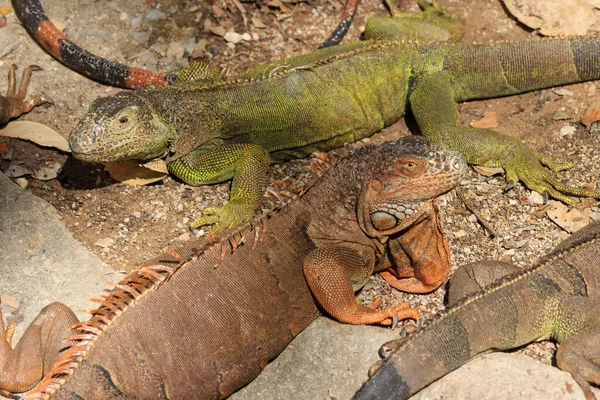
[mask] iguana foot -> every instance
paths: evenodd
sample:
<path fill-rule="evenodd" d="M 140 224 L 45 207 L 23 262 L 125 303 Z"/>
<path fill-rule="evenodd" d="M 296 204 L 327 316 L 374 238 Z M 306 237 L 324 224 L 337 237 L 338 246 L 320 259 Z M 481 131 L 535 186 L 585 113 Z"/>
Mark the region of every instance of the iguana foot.
<path fill-rule="evenodd" d="M 547 156 L 540 156 L 523 144 L 520 148 L 515 151 L 512 158 L 505 163 L 504 167 L 506 174 L 506 178 L 509 185 L 514 183 L 520 181 L 531 190 L 539 192 L 543 194 L 546 193 L 550 196 L 567 204 L 571 204 L 576 200 L 571 196 L 580 197 L 587 197 L 600 198 L 600 191 L 589 190 L 568 185 L 562 182 L 555 177 L 544 166 L 553 172 L 563 171 L 572 167 L 573 163 L 565 163 L 559 164 L 552 161 Z"/>
<path fill-rule="evenodd" d="M 248 204 L 240 200 L 232 200 L 222 207 L 211 206 L 204 209 L 204 215 L 190 223 L 190 228 L 198 228 L 207 225 L 214 225 L 207 233 L 208 240 L 214 240 L 217 234 L 223 231 L 244 223 L 250 220 L 254 215 L 254 204 Z"/>
<path fill-rule="evenodd" d="M 5 98 L 0 98 L 0 123 L 4 123 L 13 118 L 19 117 L 21 115 L 28 112 L 36 106 L 49 102 L 51 100 L 39 95 L 33 95 L 29 101 L 25 101 L 27 91 L 33 71 L 38 71 L 42 69 L 39 66 L 33 65 L 28 66 L 24 69 L 20 85 L 17 92 L 16 74 L 17 66 L 13 64 L 9 67 L 8 84 L 8 90 Z"/>
<path fill-rule="evenodd" d="M 416 320 L 420 318 L 420 313 L 415 309 L 408 302 L 404 302 L 397 305 L 386 308 L 380 312 L 380 313 L 388 317 L 377 323 L 387 326 L 393 324 L 399 320 L 410 319 Z M 394 316 L 397 316 L 397 320 L 394 322 Z"/>
<path fill-rule="evenodd" d="M 12 340 L 15 330 L 15 323 L 11 322 L 7 324 L 6 329 L 5 327 L 2 312 L 0 308 L 0 366 L 4 365 L 6 361 L 9 357 L 12 352 Z"/>
<path fill-rule="evenodd" d="M 590 383 L 600 384 L 600 351 L 597 350 L 600 342 L 600 333 L 596 331 L 592 331 L 574 335 L 561 344 L 557 352 L 556 357 L 557 364 L 560 369 L 570 373 L 583 391 L 587 400 L 597 399 L 591 390 Z"/>

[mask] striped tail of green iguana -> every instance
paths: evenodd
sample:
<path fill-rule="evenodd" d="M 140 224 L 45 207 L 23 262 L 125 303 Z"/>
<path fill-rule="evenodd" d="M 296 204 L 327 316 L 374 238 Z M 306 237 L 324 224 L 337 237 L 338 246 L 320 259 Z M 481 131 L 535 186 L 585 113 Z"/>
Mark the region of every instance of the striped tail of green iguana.
<path fill-rule="evenodd" d="M 510 274 L 472 295 L 465 297 L 425 328 L 404 339 L 387 343 L 381 350 L 391 350 L 391 354 L 372 368 L 374 374 L 355 395 L 354 399 L 406 399 L 434 381 L 485 351 L 512 349 L 537 340 L 552 339 L 561 344 L 557 353 L 557 363 L 560 368 L 571 373 L 583 390 L 588 400 L 594 398 L 588 382 L 600 384 L 600 302 L 598 298 L 600 294 L 600 223 L 594 223 L 565 241 L 552 253 L 530 268 Z M 506 271 L 517 267 L 497 262 L 480 262 L 463 267 L 458 274 L 463 276 L 451 280 L 450 292 L 469 292 L 482 283 L 474 285 L 472 279 L 465 279 L 492 268 Z"/>

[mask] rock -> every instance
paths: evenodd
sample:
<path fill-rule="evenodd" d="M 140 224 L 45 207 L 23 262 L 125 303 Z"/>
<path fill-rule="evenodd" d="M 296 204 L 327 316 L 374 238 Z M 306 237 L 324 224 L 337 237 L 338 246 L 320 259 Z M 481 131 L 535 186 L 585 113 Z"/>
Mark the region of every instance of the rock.
<path fill-rule="evenodd" d="M 520 354 L 492 353 L 477 358 L 455 371 L 435 382 L 411 398 L 411 400 L 434 400 L 451 399 L 474 400 L 529 399 L 560 400 L 585 400 L 583 393 L 570 374 L 553 367 L 546 365 Z"/>
<path fill-rule="evenodd" d="M 570 125 L 566 125 L 562 127 L 559 132 L 560 137 L 571 137 L 576 133 L 576 129 L 574 126 Z"/>
<path fill-rule="evenodd" d="M 138 28 L 142 23 L 142 17 L 138 16 L 131 19 L 130 23 L 133 29 L 134 28 Z"/>
<path fill-rule="evenodd" d="M 166 14 L 165 13 L 161 11 L 156 9 L 153 9 L 145 15 L 146 19 L 153 21 L 161 20 L 166 18 Z"/>
<path fill-rule="evenodd" d="M 4 175 L 0 173 L 0 262 L 0 287 L 3 295 L 10 295 L 19 300 L 19 307 L 25 319 L 17 327 L 14 343 L 32 320 L 44 306 L 54 301 L 60 301 L 71 307 L 80 319 L 87 316 L 80 310 L 93 307 L 88 299 L 99 294 L 107 286 L 103 283 L 107 280 L 117 280 L 116 273 L 97 258 L 76 241 L 67 229 L 56 211 L 50 204 L 30 194 L 14 184 Z"/>
<path fill-rule="evenodd" d="M 349 399 L 367 378 L 367 372 L 371 365 L 379 359 L 377 352 L 382 343 L 400 337 L 391 330 L 372 326 L 356 326 L 341 324 L 322 316 L 296 337 L 284 352 L 276 359 L 250 384 L 229 398 L 233 400 L 276 399 Z"/>
<path fill-rule="evenodd" d="M 530 204 L 536 204 L 540 205 L 544 204 L 545 200 L 543 196 L 539 193 L 533 190 L 527 198 L 527 199 Z"/>

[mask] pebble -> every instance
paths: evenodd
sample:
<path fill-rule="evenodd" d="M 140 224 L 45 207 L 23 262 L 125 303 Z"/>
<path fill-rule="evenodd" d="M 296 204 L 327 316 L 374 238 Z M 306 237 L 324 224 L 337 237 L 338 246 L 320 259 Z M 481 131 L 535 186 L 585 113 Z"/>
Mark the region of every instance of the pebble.
<path fill-rule="evenodd" d="M 20 177 L 15 179 L 15 183 L 21 187 L 21 188 L 25 189 L 28 185 L 28 181 L 26 178 Z"/>
<path fill-rule="evenodd" d="M 114 242 L 114 239 L 110 238 L 105 238 L 95 242 L 94 245 L 99 246 L 106 249 L 107 248 L 113 246 Z"/>
<path fill-rule="evenodd" d="M 545 200 L 543 196 L 539 193 L 533 190 L 527 198 L 528 202 L 532 204 L 536 204 L 540 205 L 544 204 Z"/>
<path fill-rule="evenodd" d="M 574 126 L 570 125 L 566 125 L 562 127 L 559 132 L 560 137 L 566 137 L 570 138 L 575 134 L 576 130 L 576 129 Z"/>
<path fill-rule="evenodd" d="M 137 211 L 135 212 L 132 213 L 132 214 L 134 217 L 139 219 L 140 217 L 141 219 L 141 213 Z"/>
<path fill-rule="evenodd" d="M 148 32 L 132 32 L 131 35 L 135 42 L 139 44 L 144 44 L 148 42 L 150 37 L 150 33 Z"/>
<path fill-rule="evenodd" d="M 125 12 L 121 12 L 120 17 L 119 17 L 121 21 L 124 21 L 129 19 L 129 17 L 128 13 Z"/>
<path fill-rule="evenodd" d="M 132 18 L 130 23 L 133 28 L 138 28 L 142 23 L 142 17 L 139 16 L 137 17 Z"/>
<path fill-rule="evenodd" d="M 153 21 L 161 20 L 166 18 L 166 14 L 160 10 L 154 9 L 152 10 L 146 14 L 146 19 Z"/>
<path fill-rule="evenodd" d="M 156 64 L 158 60 L 158 58 L 156 54 L 152 52 L 143 52 L 139 57 L 140 62 L 144 64 Z"/>

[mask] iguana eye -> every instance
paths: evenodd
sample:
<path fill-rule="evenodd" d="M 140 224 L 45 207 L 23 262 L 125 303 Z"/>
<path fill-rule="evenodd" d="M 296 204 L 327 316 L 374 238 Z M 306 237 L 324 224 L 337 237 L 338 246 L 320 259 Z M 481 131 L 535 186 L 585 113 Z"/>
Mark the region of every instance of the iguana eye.
<path fill-rule="evenodd" d="M 121 111 L 119 115 L 117 115 L 113 121 L 112 125 L 114 129 L 114 133 L 118 134 L 128 130 L 135 124 L 137 107 L 130 107 L 126 109 Z"/>
<path fill-rule="evenodd" d="M 407 156 L 397 160 L 394 164 L 395 168 L 398 173 L 405 176 L 414 177 L 419 175 L 426 171 L 427 167 L 427 163 L 413 157 Z"/>

